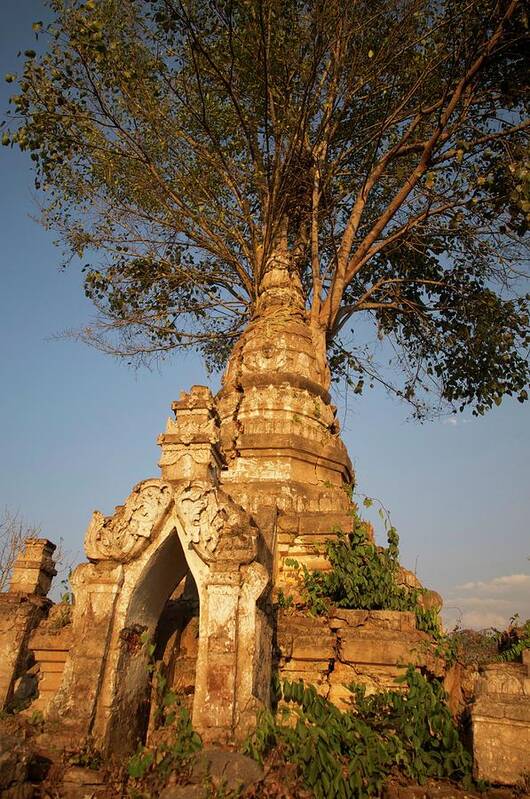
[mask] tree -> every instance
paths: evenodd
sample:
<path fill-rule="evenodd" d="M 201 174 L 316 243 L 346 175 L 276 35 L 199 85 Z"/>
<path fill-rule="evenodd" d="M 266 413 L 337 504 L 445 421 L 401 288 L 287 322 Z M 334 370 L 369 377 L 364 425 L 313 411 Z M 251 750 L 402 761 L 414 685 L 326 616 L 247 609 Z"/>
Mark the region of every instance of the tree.
<path fill-rule="evenodd" d="M 211 367 L 222 367 L 249 321 L 271 307 L 263 298 L 277 286 L 289 284 L 288 302 L 304 312 L 316 346 L 337 379 L 345 375 L 358 392 L 378 379 L 423 412 L 426 391 L 461 409 L 470 404 L 479 415 L 508 394 L 527 400 L 528 297 L 522 294 L 530 212 L 528 141 L 528 15 L 520 0 L 114 0 L 48 0 L 56 19 L 47 28 L 49 42 L 43 56 L 29 50 L 18 82 L 20 92 L 13 97 L 12 127 L 3 140 L 31 153 L 43 198 L 45 223 L 59 231 L 67 257 L 85 259 L 85 290 L 99 311 L 98 320 L 79 335 L 106 351 L 141 361 L 176 348 L 198 347 Z M 396 382 L 381 359 L 401 368 L 402 379 Z"/>

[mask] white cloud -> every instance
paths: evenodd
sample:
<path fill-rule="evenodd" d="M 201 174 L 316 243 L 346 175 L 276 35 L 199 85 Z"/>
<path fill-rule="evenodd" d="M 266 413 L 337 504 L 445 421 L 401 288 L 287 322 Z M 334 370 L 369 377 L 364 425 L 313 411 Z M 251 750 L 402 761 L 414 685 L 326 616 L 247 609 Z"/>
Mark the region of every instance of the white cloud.
<path fill-rule="evenodd" d="M 505 615 L 493 612 L 466 611 L 462 620 L 461 626 L 464 628 L 477 629 L 484 629 L 493 628 L 502 630 L 506 627 L 507 619 Z"/>
<path fill-rule="evenodd" d="M 470 420 L 462 417 L 457 417 L 456 415 L 452 415 L 447 417 L 442 420 L 442 424 L 451 426 L 455 427 L 463 424 L 467 424 Z"/>
<path fill-rule="evenodd" d="M 514 574 L 505 576 L 495 577 L 488 581 L 468 582 L 462 585 L 455 587 L 460 590 L 490 591 L 502 591 L 507 588 L 518 587 L 527 587 L 530 593 L 530 574 Z"/>
<path fill-rule="evenodd" d="M 463 627 L 480 628 L 491 627 L 504 628 L 514 614 L 518 614 L 522 620 L 530 617 L 530 574 L 519 573 L 510 575 L 501 575 L 486 581 L 472 581 L 454 587 L 445 598 L 444 607 L 444 618 L 447 626 L 451 627 L 457 622 Z"/>
<path fill-rule="evenodd" d="M 513 600 L 494 597 L 460 596 L 457 596 L 451 598 L 454 603 L 458 605 L 459 604 L 471 608 L 495 608 L 497 607 L 509 610 Z"/>

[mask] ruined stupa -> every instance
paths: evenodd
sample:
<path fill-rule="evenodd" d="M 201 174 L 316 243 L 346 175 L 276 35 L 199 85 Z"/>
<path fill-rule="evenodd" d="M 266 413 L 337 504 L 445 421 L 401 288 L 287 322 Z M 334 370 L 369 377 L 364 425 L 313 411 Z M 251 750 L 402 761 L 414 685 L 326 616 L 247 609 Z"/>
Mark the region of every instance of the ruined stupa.
<path fill-rule="evenodd" d="M 5 655 L 0 673 L 0 700 L 6 706 L 24 692 L 38 673 L 38 692 L 26 712 L 41 711 L 53 730 L 49 743 L 61 750 L 88 740 L 101 753 L 128 754 L 155 733 L 153 669 L 160 669 L 168 686 L 190 710 L 192 722 L 206 744 L 224 747 L 237 745 L 255 725 L 258 710 L 271 704 L 271 680 L 274 669 L 283 677 L 308 683 L 341 708 L 349 707 L 351 682 L 364 683 L 371 692 L 394 686 L 410 662 L 442 677 L 444 665 L 433 656 L 431 636 L 417 630 L 415 612 L 395 611 L 337 610 L 329 616 L 316 617 L 278 601 L 297 588 L 293 561 L 310 569 L 327 569 L 326 542 L 340 531 L 351 532 L 354 521 L 351 493 L 354 478 L 330 396 L 330 379 L 323 342 L 305 309 L 301 289 L 280 259 L 266 274 L 255 317 L 237 343 L 217 397 L 205 386 L 194 386 L 173 403 L 173 415 L 159 439 L 161 475 L 141 481 L 110 518 L 94 511 L 85 538 L 86 562 L 76 568 L 71 578 L 75 599 L 71 616 L 45 598 L 53 576 L 53 544 L 44 539 L 31 540 L 15 566 L 10 591 L 0 595 L 0 648 Z M 512 667 L 511 693 L 498 697 L 497 671 L 486 683 L 473 717 L 477 774 L 509 783 L 518 775 L 529 725 L 515 721 L 527 680 L 528 663 Z M 492 765 L 490 740 L 492 733 L 501 754 Z M 514 730 L 519 729 L 521 753 L 514 752 Z M 496 716 L 498 704 L 507 715 L 500 724 Z M 414 581 L 414 576 L 403 571 L 403 579 Z M 491 685 L 495 692 L 492 712 Z"/>
<path fill-rule="evenodd" d="M 257 709 L 269 702 L 273 640 L 272 595 L 290 581 L 285 559 L 293 556 L 311 568 L 325 567 L 324 542 L 339 529 L 351 530 L 352 519 L 347 489 L 353 482 L 352 466 L 339 434 L 339 427 L 329 393 L 330 379 L 321 341 L 316 341 L 305 311 L 302 294 L 281 260 L 267 273 L 255 317 L 236 346 L 217 397 L 207 387 L 195 386 L 173 403 L 174 416 L 159 439 L 161 476 L 140 482 L 111 518 L 94 512 L 84 541 L 88 562 L 77 567 L 72 578 L 75 601 L 72 626 L 73 643 L 66 658 L 61 684 L 46 711 L 75 737 L 90 735 L 101 745 L 114 751 L 132 749 L 146 724 L 147 655 L 142 642 L 160 635 L 185 639 L 185 626 L 196 624 L 197 651 L 193 678 L 192 719 L 204 739 L 219 742 L 242 738 L 254 722 Z"/>

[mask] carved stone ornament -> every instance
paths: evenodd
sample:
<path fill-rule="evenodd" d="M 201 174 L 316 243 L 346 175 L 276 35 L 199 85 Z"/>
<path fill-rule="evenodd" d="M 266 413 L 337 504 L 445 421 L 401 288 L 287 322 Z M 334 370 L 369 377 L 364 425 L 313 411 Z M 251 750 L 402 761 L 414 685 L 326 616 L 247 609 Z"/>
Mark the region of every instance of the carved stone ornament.
<path fill-rule="evenodd" d="M 216 443 L 218 439 L 218 426 L 214 418 L 205 419 L 189 414 L 184 419 L 184 412 L 181 412 L 181 416 L 174 420 L 168 418 L 165 433 L 171 435 L 178 435 L 180 443 L 190 445 L 188 444 L 195 442 L 198 435 L 204 441 Z"/>
<path fill-rule="evenodd" d="M 105 517 L 98 510 L 93 513 L 85 538 L 85 552 L 90 560 L 112 560 L 124 563 L 136 558 L 157 534 L 168 509 L 173 501 L 173 489 L 170 484 L 157 479 L 150 479 L 136 485 L 123 506 L 119 506 L 113 516 Z"/>
<path fill-rule="evenodd" d="M 215 560 L 233 560 L 243 564 L 252 561 L 256 555 L 256 547 L 257 529 L 248 514 L 220 489 L 199 484 L 190 483 L 180 493 L 176 503 L 176 511 L 182 524 L 185 536 L 189 544 L 206 563 Z"/>

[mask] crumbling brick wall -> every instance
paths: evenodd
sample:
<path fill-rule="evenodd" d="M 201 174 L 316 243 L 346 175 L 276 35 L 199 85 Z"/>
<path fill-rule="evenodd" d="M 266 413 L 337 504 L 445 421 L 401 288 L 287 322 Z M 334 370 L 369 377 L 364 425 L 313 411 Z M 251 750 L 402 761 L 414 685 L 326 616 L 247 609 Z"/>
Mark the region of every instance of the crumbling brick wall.
<path fill-rule="evenodd" d="M 278 614 L 276 660 L 280 678 L 291 680 L 302 680 L 315 685 L 320 693 L 343 709 L 348 706 L 351 693 L 345 687 L 352 683 L 365 685 L 369 694 L 397 686 L 396 678 L 403 674 L 409 663 L 425 667 L 434 673 L 441 673 L 442 664 L 432 656 L 430 636 L 416 629 L 415 613 L 411 612 L 391 611 L 337 610 L 331 618 L 312 616 L 305 612 L 282 609 Z"/>

